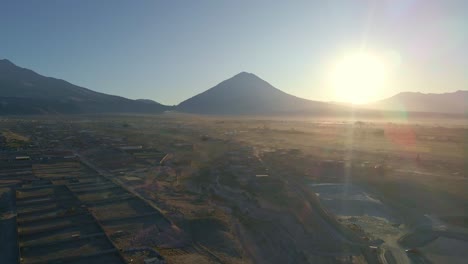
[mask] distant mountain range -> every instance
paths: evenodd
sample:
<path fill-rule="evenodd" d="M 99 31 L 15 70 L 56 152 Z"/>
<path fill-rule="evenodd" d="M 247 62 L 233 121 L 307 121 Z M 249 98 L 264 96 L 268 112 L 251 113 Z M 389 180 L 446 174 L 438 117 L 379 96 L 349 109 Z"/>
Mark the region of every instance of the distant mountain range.
<path fill-rule="evenodd" d="M 327 113 L 339 110 L 341 108 L 334 105 L 322 102 L 303 99 L 286 93 L 274 87 L 270 84 L 251 73 L 242 72 L 197 95 L 180 103 L 177 108 L 179 111 L 202 114 L 223 114 L 238 115 L 273 114 L 316 113 Z"/>
<path fill-rule="evenodd" d="M 133 100 L 121 97 L 97 92 L 81 87 L 74 85 L 63 80 L 42 76 L 31 70 L 19 67 L 6 59 L 0 61 L 0 114 L 65 114 L 88 113 L 122 113 L 126 112 L 143 113 L 158 113 L 170 108 L 153 101 L 147 100 Z"/>
<path fill-rule="evenodd" d="M 28 69 L 19 67 L 7 60 L 0 60 L 0 115 L 70 114 L 95 113 L 160 113 L 167 110 L 199 114 L 226 115 L 275 115 L 298 114 L 329 114 L 348 113 L 352 107 L 343 104 L 329 103 L 304 99 L 285 93 L 253 74 L 245 72 L 240 73 L 199 94 L 184 101 L 177 106 L 166 106 L 151 100 L 145 99 L 132 100 L 126 98 L 97 92 L 71 84 L 63 80 L 42 76 Z M 458 91 L 453 93 L 439 94 L 428 94 L 404 92 L 384 100 L 363 106 L 362 109 L 375 109 L 379 110 L 452 113 L 467 113 L 468 97 L 468 91 Z"/>
<path fill-rule="evenodd" d="M 403 92 L 389 98 L 373 103 L 367 105 L 366 107 L 374 109 L 396 111 L 419 112 L 448 113 L 459 113 L 457 114 L 468 113 L 468 91 L 459 90 L 455 92 L 438 94 L 431 93 L 409 92 Z"/>

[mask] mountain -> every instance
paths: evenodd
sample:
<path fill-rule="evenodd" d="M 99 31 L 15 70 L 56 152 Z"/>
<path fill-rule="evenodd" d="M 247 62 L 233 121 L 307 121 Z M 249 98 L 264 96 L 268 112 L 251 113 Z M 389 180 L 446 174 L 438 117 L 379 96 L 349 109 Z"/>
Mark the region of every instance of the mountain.
<path fill-rule="evenodd" d="M 63 80 L 43 76 L 31 70 L 19 67 L 5 59 L 0 61 L 0 115 L 11 114 L 69 114 L 92 113 L 157 113 L 174 109 L 183 112 L 199 114 L 228 115 L 272 115 L 295 114 L 330 114 L 349 113 L 351 107 L 346 105 L 308 100 L 288 94 L 274 87 L 252 73 L 242 72 L 197 95 L 185 100 L 176 107 L 166 106 L 151 100 L 145 99 L 132 100 L 122 97 L 96 92 L 70 83 Z M 417 112 L 430 112 L 455 114 L 468 113 L 468 91 L 459 91 L 451 93 L 437 94 L 429 94 L 410 92 L 403 92 L 387 99 L 366 105 L 358 111 L 368 115 L 370 109 L 381 110 Z"/>
<path fill-rule="evenodd" d="M 331 104 L 303 99 L 286 93 L 272 86 L 272 85 L 251 73 L 242 72 L 195 96 L 184 101 L 177 106 L 178 111 L 201 114 L 241 115 L 270 114 L 315 113 L 327 113 L 331 111 L 335 111 L 337 107 Z"/>
<path fill-rule="evenodd" d="M 368 108 L 397 111 L 420 112 L 448 113 L 453 114 L 457 114 L 468 113 L 468 90 L 460 90 L 455 92 L 438 94 L 431 93 L 409 92 L 403 92 L 389 98 L 367 105 Z"/>
<path fill-rule="evenodd" d="M 31 70 L 19 67 L 8 60 L 4 59 L 0 61 L 0 114 L 51 114 L 49 113 L 62 114 L 95 113 L 159 113 L 169 108 L 153 101 L 145 100 L 133 100 L 121 97 L 97 92 L 81 87 L 72 84 L 63 80 L 43 76 Z"/>

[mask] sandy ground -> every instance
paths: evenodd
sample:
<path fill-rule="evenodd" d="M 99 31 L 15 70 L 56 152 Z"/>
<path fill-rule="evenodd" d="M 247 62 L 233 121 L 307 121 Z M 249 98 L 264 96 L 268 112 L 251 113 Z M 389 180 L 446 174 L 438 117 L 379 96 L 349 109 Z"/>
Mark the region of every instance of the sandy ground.
<path fill-rule="evenodd" d="M 341 184 L 323 183 L 321 184 L 312 184 L 311 188 L 318 194 L 321 201 L 327 208 L 329 210 L 335 214 L 341 216 L 362 216 L 366 215 L 385 219 L 393 222 L 397 222 L 397 219 L 391 211 L 379 200 L 373 197 L 360 187 L 353 184 Z"/>
<path fill-rule="evenodd" d="M 325 205 L 327 209 L 336 215 L 344 225 L 356 227 L 373 241 L 382 240 L 382 259 L 384 263 L 411 263 L 405 252 L 397 243 L 398 239 L 407 232 L 406 227 L 401 224 L 397 216 L 386 205 L 359 186 L 352 184 L 320 183 L 322 184 L 310 184 L 313 191 L 319 196 L 321 203 Z M 385 258 L 384 256 L 393 256 Z"/>

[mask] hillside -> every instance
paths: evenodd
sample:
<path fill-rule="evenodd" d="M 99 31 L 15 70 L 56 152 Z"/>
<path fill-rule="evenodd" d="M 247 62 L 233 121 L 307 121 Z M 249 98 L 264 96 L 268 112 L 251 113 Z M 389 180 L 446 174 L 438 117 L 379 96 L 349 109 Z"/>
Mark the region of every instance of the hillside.
<path fill-rule="evenodd" d="M 468 90 L 460 90 L 455 92 L 438 94 L 431 93 L 407 92 L 403 92 L 389 98 L 367 105 L 367 107 L 375 109 L 400 111 L 417 112 L 425 112 L 444 113 L 459 114 L 468 112 Z"/>
<path fill-rule="evenodd" d="M 199 94 L 180 103 L 177 108 L 180 111 L 201 114 L 222 114 L 235 115 L 272 114 L 309 113 L 325 113 L 337 110 L 336 106 L 327 103 L 302 99 L 286 93 L 272 86 L 272 85 L 251 73 L 242 72 Z"/>
<path fill-rule="evenodd" d="M 129 99 L 97 92 L 81 87 L 72 84 L 63 80 L 43 76 L 31 70 L 19 67 L 7 60 L 0 60 L 0 114 L 67 114 L 90 113 L 157 113 L 166 110 L 168 107 L 155 102 L 136 100 Z"/>
<path fill-rule="evenodd" d="M 7 60 L 0 60 L 0 115 L 11 114 L 70 114 L 93 113 L 158 113 L 168 110 L 176 109 L 181 112 L 200 114 L 225 115 L 250 115 L 325 114 L 334 114 L 347 113 L 351 108 L 346 105 L 308 100 L 288 94 L 276 88 L 252 73 L 242 72 L 193 97 L 182 102 L 176 107 L 165 106 L 154 101 L 145 99 L 132 100 L 122 97 L 96 92 L 70 83 L 63 80 L 43 76 L 31 70 L 19 67 Z M 403 92 L 384 100 L 363 106 L 359 111 L 363 113 L 370 113 L 368 110 L 420 112 L 457 114 L 467 113 L 468 91 L 461 90 L 453 93 L 435 94 L 429 94 L 410 92 Z"/>

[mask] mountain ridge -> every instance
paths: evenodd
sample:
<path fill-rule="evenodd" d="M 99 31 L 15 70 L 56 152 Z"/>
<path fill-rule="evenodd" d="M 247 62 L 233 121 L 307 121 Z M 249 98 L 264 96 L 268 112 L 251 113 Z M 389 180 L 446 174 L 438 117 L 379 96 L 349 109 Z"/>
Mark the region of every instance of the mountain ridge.
<path fill-rule="evenodd" d="M 396 111 L 421 112 L 436 113 L 448 113 L 457 114 L 468 113 L 468 90 L 458 90 L 454 92 L 435 93 L 409 92 L 411 91 L 401 92 L 388 98 L 368 104 L 365 107 L 379 110 Z"/>
<path fill-rule="evenodd" d="M 170 107 L 155 102 L 151 104 L 118 96 L 98 92 L 82 87 L 75 85 L 64 80 L 41 75 L 29 69 L 17 66 L 6 58 L 0 61 L 0 114 L 48 114 L 46 113 L 61 114 L 98 113 L 128 113 L 158 113 L 168 109 Z"/>
<path fill-rule="evenodd" d="M 223 81 L 212 87 L 185 100 L 176 106 L 167 106 L 149 99 L 138 99 L 134 100 L 119 96 L 106 94 L 75 85 L 64 80 L 41 75 L 30 69 L 19 67 L 7 59 L 0 59 L 0 114 L 69 114 L 92 113 L 160 113 L 167 110 L 198 114 L 229 115 L 324 114 L 349 113 L 352 108 L 359 111 L 363 110 L 423 112 L 433 113 L 466 114 L 468 103 L 468 90 L 458 90 L 454 92 L 441 93 L 401 92 L 391 97 L 375 102 L 357 107 L 343 103 L 325 102 L 305 99 L 287 93 L 275 87 L 255 74 L 243 71 Z"/>

